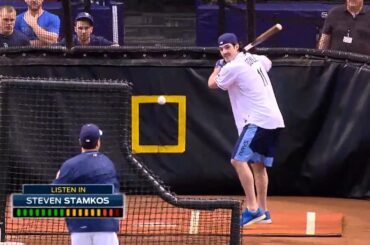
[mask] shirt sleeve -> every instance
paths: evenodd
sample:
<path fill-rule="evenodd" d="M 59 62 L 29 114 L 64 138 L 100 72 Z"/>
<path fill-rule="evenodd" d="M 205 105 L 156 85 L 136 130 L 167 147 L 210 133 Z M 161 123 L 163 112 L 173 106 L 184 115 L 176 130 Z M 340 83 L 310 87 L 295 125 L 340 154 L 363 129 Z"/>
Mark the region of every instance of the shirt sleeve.
<path fill-rule="evenodd" d="M 329 11 L 329 12 L 326 19 L 325 20 L 322 30 L 322 34 L 323 33 L 327 35 L 331 35 L 332 33 L 332 11 Z"/>
<path fill-rule="evenodd" d="M 119 193 L 120 191 L 120 185 L 116 170 L 114 163 L 110 160 L 107 156 L 103 155 L 104 169 L 105 175 L 105 182 L 102 182 L 102 184 L 112 184 L 114 188 L 114 193 Z"/>
<path fill-rule="evenodd" d="M 112 170 L 111 170 L 114 177 L 113 181 L 114 191 L 115 193 L 119 193 L 120 191 L 120 185 L 117 173 L 114 165 L 113 162 L 111 162 Z"/>
<path fill-rule="evenodd" d="M 29 40 L 27 39 L 29 38 L 25 38 L 23 39 L 22 40 L 22 45 L 25 46 L 30 46 L 31 45 Z"/>
<path fill-rule="evenodd" d="M 216 83 L 219 88 L 223 90 L 228 90 L 229 87 L 235 82 L 238 72 L 238 67 L 233 64 L 228 64 L 221 68 L 220 72 L 217 76 L 216 79 Z"/>
<path fill-rule="evenodd" d="M 71 181 L 73 178 L 73 171 L 71 167 L 68 167 L 68 165 L 64 163 L 58 172 L 56 178 L 53 182 L 53 184 L 62 184 L 71 183 Z"/>
<path fill-rule="evenodd" d="M 58 16 L 53 15 L 51 19 L 50 17 L 50 23 L 47 31 L 55 33 L 59 35 L 60 27 L 60 20 Z"/>
<path fill-rule="evenodd" d="M 103 46 L 109 46 L 113 44 L 112 42 L 102 37 L 100 39 L 100 45 Z"/>
<path fill-rule="evenodd" d="M 253 55 L 262 65 L 266 72 L 267 72 L 271 69 L 272 65 L 272 64 L 271 60 L 267 57 L 263 55 Z"/>
<path fill-rule="evenodd" d="M 13 35 L 13 36 L 17 41 L 18 44 L 22 46 L 28 46 L 30 45 L 30 41 L 29 41 L 28 37 L 21 32 L 17 30 L 14 30 Z"/>
<path fill-rule="evenodd" d="M 21 25 L 22 17 L 23 16 L 19 15 L 15 17 L 17 18 L 16 19 L 14 29 L 20 31 L 21 31 Z"/>

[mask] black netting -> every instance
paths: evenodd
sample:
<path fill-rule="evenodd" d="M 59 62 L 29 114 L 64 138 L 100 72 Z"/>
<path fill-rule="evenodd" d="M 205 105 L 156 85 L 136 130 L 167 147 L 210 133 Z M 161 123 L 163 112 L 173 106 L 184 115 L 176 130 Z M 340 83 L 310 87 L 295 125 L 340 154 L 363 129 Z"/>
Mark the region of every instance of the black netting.
<path fill-rule="evenodd" d="M 12 78 L 3 78 L 0 87 L 1 109 L 0 133 L 1 171 L 0 185 L 1 201 L 1 219 L 5 224 L 2 228 L 4 240 L 29 244 L 69 244 L 69 235 L 63 219 L 11 219 L 10 193 L 21 193 L 22 184 L 51 183 L 62 162 L 68 158 L 79 153 L 78 130 L 83 123 L 94 122 L 104 130 L 101 151 L 108 155 L 116 165 L 121 185 L 121 191 L 127 195 L 126 218 L 121 221 L 119 235 L 121 244 L 239 244 L 240 229 L 239 224 L 239 202 L 226 200 L 207 200 L 191 197 L 178 197 L 169 190 L 154 173 L 132 155 L 130 149 L 130 112 L 131 86 L 127 81 L 97 80 L 71 80 Z"/>

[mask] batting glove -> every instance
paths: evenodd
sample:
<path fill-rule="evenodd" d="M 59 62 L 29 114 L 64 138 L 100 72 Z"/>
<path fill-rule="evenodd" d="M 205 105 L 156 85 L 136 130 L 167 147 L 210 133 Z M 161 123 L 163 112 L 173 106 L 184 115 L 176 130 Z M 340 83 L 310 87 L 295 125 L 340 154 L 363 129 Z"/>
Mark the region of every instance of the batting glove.
<path fill-rule="evenodd" d="M 222 68 L 226 63 L 224 59 L 220 59 L 216 62 L 215 67 L 216 68 Z"/>

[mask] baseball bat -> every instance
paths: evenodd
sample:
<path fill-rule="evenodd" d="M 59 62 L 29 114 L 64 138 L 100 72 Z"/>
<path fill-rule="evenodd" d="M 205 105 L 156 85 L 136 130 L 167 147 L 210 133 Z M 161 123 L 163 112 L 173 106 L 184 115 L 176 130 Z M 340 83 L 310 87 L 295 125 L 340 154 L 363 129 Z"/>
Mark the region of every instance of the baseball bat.
<path fill-rule="evenodd" d="M 248 45 L 244 47 L 244 50 L 247 51 L 253 48 L 266 40 L 275 34 L 282 30 L 282 25 L 278 23 L 279 24 L 276 24 L 261 34 L 252 42 L 248 44 Z"/>

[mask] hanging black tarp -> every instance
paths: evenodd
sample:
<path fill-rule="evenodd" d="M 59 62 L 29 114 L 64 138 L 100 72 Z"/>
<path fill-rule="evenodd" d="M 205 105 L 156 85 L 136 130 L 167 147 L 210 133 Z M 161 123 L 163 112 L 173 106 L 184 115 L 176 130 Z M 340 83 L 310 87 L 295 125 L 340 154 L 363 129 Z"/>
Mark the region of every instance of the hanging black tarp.
<path fill-rule="evenodd" d="M 16 53 L 8 53 L 0 58 L 0 74 L 12 76 L 99 79 L 126 79 L 133 84 L 133 96 L 139 115 L 132 115 L 138 126 L 132 132 L 132 139 L 138 139 L 135 150 L 140 158 L 175 192 L 182 194 L 241 194 L 242 190 L 235 173 L 229 162 L 230 153 L 237 136 L 227 94 L 221 91 L 210 91 L 207 86 L 207 80 L 215 60 L 218 56 L 217 50 L 144 50 L 86 51 L 64 54 L 62 50 L 46 54 L 28 51 L 23 55 Z M 327 57 L 328 53 L 323 54 L 307 50 L 304 54 L 297 50 L 261 50 L 272 58 L 274 65 L 270 73 L 276 96 L 286 122 L 286 126 L 281 135 L 274 167 L 270 171 L 270 195 L 315 195 L 364 198 L 370 196 L 370 155 L 368 154 L 370 142 L 370 130 L 368 126 L 370 119 L 370 70 L 366 62 L 367 57 L 362 57 L 342 59 L 341 54 Z M 157 104 L 152 98 L 159 95 L 169 96 L 174 100 L 162 106 Z M 144 103 L 142 99 L 153 102 Z M 167 148 L 162 145 L 173 146 Z"/>

